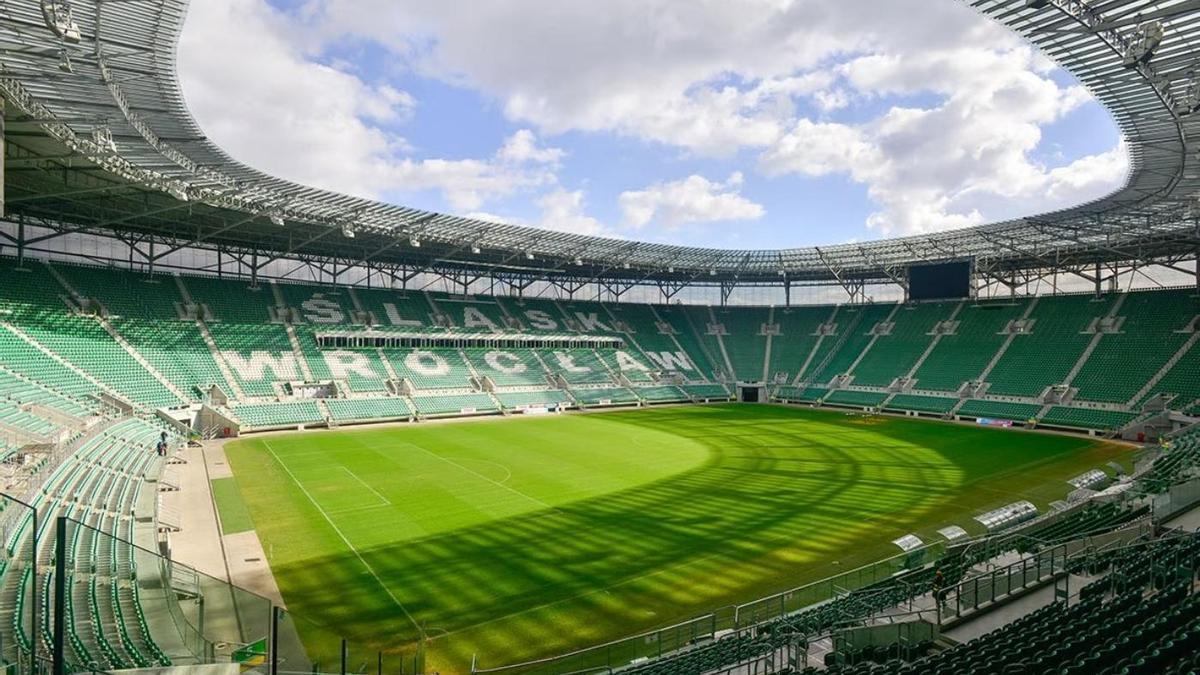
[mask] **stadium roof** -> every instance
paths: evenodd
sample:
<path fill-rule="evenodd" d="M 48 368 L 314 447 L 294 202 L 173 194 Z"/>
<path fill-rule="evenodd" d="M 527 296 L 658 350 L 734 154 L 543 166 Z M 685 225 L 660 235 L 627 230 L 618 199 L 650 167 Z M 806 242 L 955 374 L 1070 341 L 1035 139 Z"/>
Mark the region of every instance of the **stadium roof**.
<path fill-rule="evenodd" d="M 942 233 L 834 246 L 762 250 L 723 250 L 610 239 L 513 226 L 396 206 L 312 188 L 269 176 L 232 159 L 206 137 L 188 112 L 176 77 L 175 52 L 188 1 L 8 0 L 0 5 L 0 93 L 6 101 L 6 186 L 8 214 L 65 231 L 106 231 L 162 243 L 155 255 L 187 245 L 214 246 L 270 257 L 312 257 L 450 274 L 631 282 L 720 283 L 838 282 L 901 279 L 903 267 L 918 261 L 973 258 L 980 273 L 1001 280 L 1019 270 L 1084 267 L 1112 261 L 1171 264 L 1195 256 L 1200 242 L 1200 115 L 1199 52 L 1193 37 L 1200 34 L 1200 0 L 974 0 L 968 3 L 1025 37 L 1081 80 L 1113 115 L 1128 143 L 1132 168 L 1125 187 L 1106 197 L 1071 209 Z"/>

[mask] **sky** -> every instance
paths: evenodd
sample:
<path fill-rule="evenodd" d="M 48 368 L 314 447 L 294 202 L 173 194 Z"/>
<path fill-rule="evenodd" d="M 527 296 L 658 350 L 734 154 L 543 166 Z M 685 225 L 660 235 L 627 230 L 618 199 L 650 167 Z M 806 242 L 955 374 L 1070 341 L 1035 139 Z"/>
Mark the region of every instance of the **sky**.
<path fill-rule="evenodd" d="M 1111 117 L 1074 78 L 1008 31 L 957 0 L 457 0 L 207 0 L 191 3 L 177 58 L 186 102 L 205 133 L 234 158 L 269 173 L 301 183 L 403 205 L 535 227 L 628 239 L 737 249 L 825 245 L 939 231 L 1045 212 L 1103 196 L 1122 185 L 1128 170 L 1127 153 Z"/>

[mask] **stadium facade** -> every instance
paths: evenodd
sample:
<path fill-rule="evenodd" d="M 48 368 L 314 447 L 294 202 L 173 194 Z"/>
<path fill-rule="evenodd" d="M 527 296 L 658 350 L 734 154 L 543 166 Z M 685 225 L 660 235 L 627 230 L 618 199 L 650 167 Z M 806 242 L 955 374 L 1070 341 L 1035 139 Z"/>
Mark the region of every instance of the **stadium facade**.
<path fill-rule="evenodd" d="M 170 461 L 141 451 L 164 433 L 171 443 L 257 431 L 425 418 L 740 399 L 1064 430 L 1140 441 L 1173 436 L 1171 452 L 1151 452 L 1119 495 L 1098 505 L 1086 500 L 1034 520 L 1043 540 L 991 536 L 959 549 L 953 532 L 935 547 L 900 545 L 906 554 L 838 586 L 857 592 L 811 610 L 779 599 L 777 610 L 737 615 L 675 653 L 642 653 L 602 671 L 701 673 L 749 661 L 793 668 L 809 640 L 931 592 L 926 554 L 954 572 L 950 583 L 981 583 L 971 567 L 1021 548 L 1021 589 L 1083 572 L 1077 553 L 1087 553 L 1088 572 L 1135 585 L 1147 559 L 1154 561 L 1156 607 L 1192 622 L 1198 606 L 1182 588 L 1194 580 L 1200 549 L 1194 537 L 1157 538 L 1156 522 L 1200 500 L 1195 473 L 1200 451 L 1192 425 L 1200 408 L 1200 89 L 1191 37 L 1200 32 L 1200 3 L 1189 1 L 980 0 L 969 4 L 1019 33 L 1076 75 L 1110 111 L 1126 139 L 1133 166 L 1124 187 L 1103 199 L 1057 212 L 935 234 L 835 246 L 771 250 L 714 250 L 548 232 L 383 204 L 292 184 L 237 163 L 207 139 L 188 113 L 175 74 L 175 49 L 187 8 L 186 1 L 12 0 L 0 5 L 0 96 L 3 100 L 4 185 L 0 245 L 0 444 L 5 454 L 5 566 L 0 578 L 0 656 L 14 672 L 81 672 L 231 661 L 275 673 L 281 652 L 304 664 L 304 648 L 276 635 L 281 616 L 268 601 L 252 623 L 218 639 L 193 612 L 208 582 L 159 555 L 172 524 Z M 945 263 L 960 265 L 968 288 L 950 297 L 914 302 L 913 270 Z M 1093 595 L 1082 610 L 1062 606 L 1029 620 L 1032 625 L 1118 615 L 1126 601 Z M 1016 502 L 980 518 L 994 535 L 1038 515 Z M 794 289 L 833 289 L 843 303 L 793 303 Z M 1119 549 L 1106 554 L 1071 537 L 1103 529 Z M 601 652 L 524 667 L 564 673 Z M 1036 295 L 1062 277 L 1084 284 L 1081 293 Z M 980 598 L 956 585 L 957 608 L 978 609 Z M 1162 278 L 1178 287 L 1134 291 L 1135 280 Z M 969 651 L 947 658 L 949 673 L 981 658 Z M 862 656 L 870 645 L 844 644 L 837 653 Z M 256 630 L 273 635 L 258 652 Z"/>

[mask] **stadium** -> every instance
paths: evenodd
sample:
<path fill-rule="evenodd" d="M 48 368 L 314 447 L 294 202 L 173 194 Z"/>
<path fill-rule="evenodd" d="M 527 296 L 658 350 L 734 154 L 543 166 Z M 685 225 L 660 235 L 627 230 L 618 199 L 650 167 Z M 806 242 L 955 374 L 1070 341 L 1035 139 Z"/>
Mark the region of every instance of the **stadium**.
<path fill-rule="evenodd" d="M 0 3 L 0 91 L 4 152 L 0 229 L 0 655 L 4 673 L 499 673 L 760 674 L 783 673 L 1193 673 L 1200 670 L 1200 318 L 1200 3 L 1192 0 L 969 0 L 965 3 L 1034 46 L 1084 84 L 1117 123 L 1132 164 L 1123 186 L 1102 198 L 1062 210 L 950 230 L 826 246 L 733 250 L 551 231 L 353 197 L 280 179 L 235 160 L 205 135 L 186 107 L 175 67 L 188 1 L 8 0 Z"/>

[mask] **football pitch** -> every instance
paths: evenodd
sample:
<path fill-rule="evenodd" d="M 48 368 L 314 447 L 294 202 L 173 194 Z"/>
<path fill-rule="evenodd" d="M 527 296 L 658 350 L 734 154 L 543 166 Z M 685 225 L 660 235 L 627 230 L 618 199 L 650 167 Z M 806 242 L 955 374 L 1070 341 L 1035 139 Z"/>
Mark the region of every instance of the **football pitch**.
<path fill-rule="evenodd" d="M 1113 460 L 1129 462 L 1129 447 L 1081 438 L 779 406 L 725 404 L 271 435 L 244 439 L 225 445 L 237 488 L 215 493 L 225 532 L 255 529 L 291 614 L 334 629 L 357 645 L 397 651 L 425 636 L 430 668 L 463 673 L 476 653 L 483 668 L 552 655 L 661 626 L 802 584 L 898 553 L 890 541 L 911 531 L 932 542 L 937 528 L 956 523 L 974 534 L 982 531 L 970 516 L 1024 498 L 1042 507 L 1070 491 L 1064 480 Z"/>

